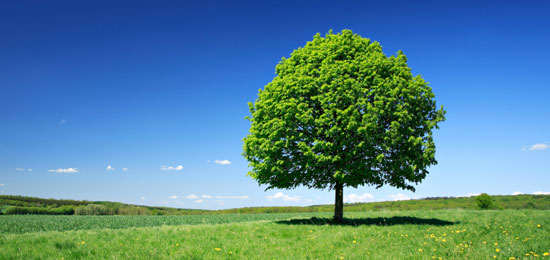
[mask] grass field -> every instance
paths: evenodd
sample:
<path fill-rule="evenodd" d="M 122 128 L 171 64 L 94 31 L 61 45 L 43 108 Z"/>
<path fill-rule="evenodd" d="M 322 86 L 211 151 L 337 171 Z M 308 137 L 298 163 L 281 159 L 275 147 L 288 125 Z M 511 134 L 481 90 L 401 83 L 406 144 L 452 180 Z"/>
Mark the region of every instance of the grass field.
<path fill-rule="evenodd" d="M 437 210 L 433 211 L 406 211 L 352 212 L 346 213 L 347 222 L 338 226 L 330 223 L 330 213 L 299 213 L 209 216 L 101 216 L 94 217 L 82 216 L 0 216 L 0 259 L 441 259 L 541 259 L 550 259 L 547 255 L 550 249 L 550 210 L 500 210 L 495 211 L 461 210 Z"/>

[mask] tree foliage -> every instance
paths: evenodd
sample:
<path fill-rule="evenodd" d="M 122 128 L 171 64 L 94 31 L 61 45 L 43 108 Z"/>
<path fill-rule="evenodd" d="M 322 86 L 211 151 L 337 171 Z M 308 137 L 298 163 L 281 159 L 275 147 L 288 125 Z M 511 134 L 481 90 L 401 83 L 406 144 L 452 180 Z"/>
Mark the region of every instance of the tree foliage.
<path fill-rule="evenodd" d="M 444 118 L 444 107 L 437 109 L 432 90 L 420 76 L 413 76 L 403 52 L 399 51 L 395 56 L 386 57 L 379 43 L 352 33 L 349 29 L 337 34 L 330 32 L 323 38 L 319 33 L 303 47 L 293 51 L 289 59 L 283 58 L 276 67 L 276 77 L 259 91 L 257 100 L 249 105 L 251 114 L 248 118 L 251 122 L 250 132 L 244 139 L 244 156 L 253 168 L 248 174 L 266 188 L 292 188 L 302 185 L 309 188 L 333 189 L 338 185 L 353 187 L 372 185 L 378 188 L 387 185 L 414 191 L 414 186 L 428 175 L 428 167 L 437 163 L 435 157 L 435 147 L 432 132 Z"/>
<path fill-rule="evenodd" d="M 483 193 L 475 197 L 475 199 L 477 206 L 481 209 L 489 209 L 493 207 L 494 205 L 493 201 L 491 197 L 491 196 L 486 193 Z"/>

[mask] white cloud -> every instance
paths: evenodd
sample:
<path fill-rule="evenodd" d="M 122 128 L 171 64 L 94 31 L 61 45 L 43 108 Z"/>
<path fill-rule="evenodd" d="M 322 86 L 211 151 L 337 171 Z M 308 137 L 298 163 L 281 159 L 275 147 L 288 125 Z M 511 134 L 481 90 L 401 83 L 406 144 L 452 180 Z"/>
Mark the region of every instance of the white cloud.
<path fill-rule="evenodd" d="M 217 164 L 228 165 L 232 163 L 233 162 L 231 162 L 228 160 L 215 160 L 214 162 Z"/>
<path fill-rule="evenodd" d="M 167 198 L 172 199 L 176 199 L 179 197 L 175 195 L 173 195 Z"/>
<path fill-rule="evenodd" d="M 187 199 L 195 199 L 200 198 L 198 196 L 194 194 L 191 194 L 185 197 Z"/>
<path fill-rule="evenodd" d="M 550 148 L 550 144 L 535 144 L 531 146 L 528 150 L 532 151 L 537 150 L 543 150 L 548 149 Z"/>
<path fill-rule="evenodd" d="M 215 198 L 220 199 L 249 199 L 249 196 L 247 195 L 243 195 L 245 196 L 215 196 Z"/>
<path fill-rule="evenodd" d="M 25 171 L 25 169 L 23 168 L 16 168 L 16 171 Z"/>
<path fill-rule="evenodd" d="M 70 173 L 78 173 L 78 172 L 77 168 L 68 168 L 64 169 L 60 168 L 58 169 L 51 169 L 47 171 L 51 172 L 55 172 Z"/>
<path fill-rule="evenodd" d="M 202 200 L 195 200 L 195 203 L 202 203 L 204 201 Z"/>
<path fill-rule="evenodd" d="M 183 166 L 181 165 L 175 166 L 177 167 L 169 166 L 164 166 L 164 165 L 160 167 L 160 170 L 167 171 L 178 171 L 183 170 Z"/>
<path fill-rule="evenodd" d="M 411 198 L 403 194 L 399 193 L 395 194 L 394 196 L 394 194 L 387 196 L 390 197 L 392 200 L 397 201 L 406 200 L 410 200 Z"/>
<path fill-rule="evenodd" d="M 512 195 L 522 195 L 523 193 L 519 191 L 515 191 L 517 192 L 513 192 Z"/>
<path fill-rule="evenodd" d="M 534 195 L 550 195 L 550 192 L 537 191 L 535 192 L 531 193 Z"/>
<path fill-rule="evenodd" d="M 63 120 L 60 120 L 59 124 L 62 125 L 66 123 L 66 120 L 62 119 Z"/>
<path fill-rule="evenodd" d="M 128 171 L 128 168 L 122 168 L 122 171 Z"/>
<path fill-rule="evenodd" d="M 273 201 L 275 199 L 281 199 L 284 201 L 291 201 L 296 202 L 300 201 L 300 197 L 298 196 L 290 196 L 282 193 L 282 192 L 278 192 L 273 195 L 270 195 L 266 197 L 269 201 Z"/>
<path fill-rule="evenodd" d="M 1 187 L 5 186 L 5 184 L 0 184 L 0 188 Z"/>
<path fill-rule="evenodd" d="M 201 197 L 206 199 L 210 199 L 214 196 L 208 195 L 203 195 Z"/>
<path fill-rule="evenodd" d="M 145 197 L 141 197 L 141 200 L 145 200 L 147 198 Z"/>
<path fill-rule="evenodd" d="M 114 168 L 110 165 L 108 165 L 106 169 L 108 171 L 112 171 L 116 169 Z"/>
<path fill-rule="evenodd" d="M 359 202 L 364 202 L 369 201 L 374 197 L 373 195 L 368 193 L 364 193 L 363 195 L 351 194 L 344 196 L 344 202 L 354 203 Z"/>
<path fill-rule="evenodd" d="M 465 197 L 473 197 L 478 196 L 482 193 L 469 193 L 464 196 Z"/>

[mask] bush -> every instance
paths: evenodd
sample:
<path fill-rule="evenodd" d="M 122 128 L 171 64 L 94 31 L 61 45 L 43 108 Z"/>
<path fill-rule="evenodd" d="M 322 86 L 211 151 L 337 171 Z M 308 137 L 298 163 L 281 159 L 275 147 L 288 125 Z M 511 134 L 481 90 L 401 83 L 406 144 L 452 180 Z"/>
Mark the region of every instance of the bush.
<path fill-rule="evenodd" d="M 492 198 L 487 193 L 483 193 L 479 195 L 478 195 L 475 199 L 477 206 L 481 209 L 489 209 L 494 207 L 494 204 Z"/>
<path fill-rule="evenodd" d="M 74 208 L 70 206 L 64 206 L 57 208 L 48 208 L 32 207 L 28 207 L 12 206 L 7 208 L 4 214 L 9 215 L 21 215 L 32 214 L 55 215 L 73 215 L 74 213 Z"/>
<path fill-rule="evenodd" d="M 109 215 L 108 209 L 103 205 L 97 204 L 89 204 L 85 206 L 80 206 L 75 209 L 75 215 Z"/>

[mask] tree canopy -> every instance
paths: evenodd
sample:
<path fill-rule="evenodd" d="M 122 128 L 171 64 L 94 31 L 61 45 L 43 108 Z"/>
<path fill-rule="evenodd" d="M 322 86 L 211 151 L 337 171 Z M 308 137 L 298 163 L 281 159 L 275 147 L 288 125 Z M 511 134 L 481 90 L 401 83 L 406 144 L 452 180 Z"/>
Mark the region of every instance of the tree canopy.
<path fill-rule="evenodd" d="M 429 166 L 437 163 L 432 132 L 445 117 L 443 107 L 437 108 L 431 87 L 419 76 L 413 76 L 402 51 L 387 58 L 379 43 L 353 33 L 349 29 L 337 34 L 330 32 L 323 37 L 319 33 L 304 46 L 293 51 L 289 58 L 283 58 L 276 67 L 276 77 L 259 91 L 257 101 L 249 104 L 251 116 L 247 117 L 251 122 L 249 134 L 244 138 L 244 156 L 250 163 L 252 169 L 248 174 L 262 185 L 267 185 L 267 189 L 276 188 L 290 189 L 302 185 L 309 188 L 332 189 L 348 186 L 374 185 L 377 189 L 385 185 L 415 191 L 414 186 L 426 177 Z"/>

